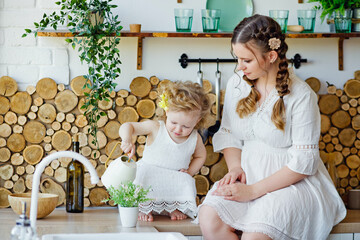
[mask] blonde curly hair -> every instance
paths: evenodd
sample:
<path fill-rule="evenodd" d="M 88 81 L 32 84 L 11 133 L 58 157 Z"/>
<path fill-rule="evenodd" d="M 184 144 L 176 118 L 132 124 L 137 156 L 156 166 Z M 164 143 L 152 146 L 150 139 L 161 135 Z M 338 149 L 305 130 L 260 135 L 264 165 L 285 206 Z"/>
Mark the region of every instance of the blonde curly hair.
<path fill-rule="evenodd" d="M 195 127 L 195 129 L 202 129 L 205 125 L 206 119 L 210 114 L 210 102 L 208 97 L 201 86 L 197 83 L 189 81 L 181 82 L 183 81 L 178 81 L 174 82 L 171 82 L 161 85 L 158 91 L 159 100 L 164 100 L 160 97 L 166 98 L 166 106 L 168 109 L 168 111 L 182 111 L 187 112 L 199 110 L 200 112 L 200 119 L 201 119 Z M 164 116 L 160 117 L 160 119 L 166 121 L 166 113 Z"/>

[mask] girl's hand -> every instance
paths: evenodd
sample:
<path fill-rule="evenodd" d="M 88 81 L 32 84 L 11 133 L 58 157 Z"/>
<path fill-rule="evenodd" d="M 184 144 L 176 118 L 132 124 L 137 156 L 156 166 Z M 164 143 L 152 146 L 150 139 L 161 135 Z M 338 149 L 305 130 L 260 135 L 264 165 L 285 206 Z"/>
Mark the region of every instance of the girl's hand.
<path fill-rule="evenodd" d="M 235 168 L 231 170 L 219 181 L 218 185 L 219 187 L 225 185 L 231 184 L 237 182 L 235 181 L 239 181 L 244 184 L 246 183 L 246 178 L 245 173 L 241 167 L 237 168 Z"/>
<path fill-rule="evenodd" d="M 124 141 L 121 144 L 121 148 L 125 154 L 128 154 L 128 156 L 130 159 L 134 156 L 135 152 L 135 146 L 132 142 L 128 142 Z"/>
<path fill-rule="evenodd" d="M 223 196 L 225 198 L 224 199 L 233 201 L 242 202 L 247 202 L 255 199 L 259 197 L 256 192 L 253 186 L 254 185 L 247 185 L 243 183 L 239 182 L 234 183 L 220 186 L 213 192 L 213 195 L 219 196 Z"/>

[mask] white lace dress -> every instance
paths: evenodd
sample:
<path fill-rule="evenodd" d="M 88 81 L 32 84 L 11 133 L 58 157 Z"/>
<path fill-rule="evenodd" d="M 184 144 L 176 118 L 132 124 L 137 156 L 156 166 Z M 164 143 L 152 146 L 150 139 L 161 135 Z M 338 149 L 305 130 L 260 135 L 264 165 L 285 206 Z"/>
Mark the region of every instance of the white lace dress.
<path fill-rule="evenodd" d="M 160 125 L 157 135 L 153 143 L 149 146 L 145 145 L 142 159 L 137 162 L 137 171 L 134 183 L 147 187 L 151 186 L 152 190 L 147 196 L 153 200 L 140 205 L 139 210 L 144 213 L 147 214 L 153 211 L 160 214 L 164 211 L 171 212 L 179 210 L 193 219 L 197 211 L 196 200 L 196 191 L 195 180 L 189 174 L 178 171 L 183 168 L 187 169 L 189 165 L 196 146 L 197 138 L 197 132 L 194 130 L 185 142 L 179 144 L 174 142 L 169 135 L 166 129 L 163 121 L 159 121 Z"/>
<path fill-rule="evenodd" d="M 290 73 L 292 81 L 290 87 L 290 94 L 284 97 L 286 112 L 286 123 L 285 132 L 279 131 L 271 121 L 271 115 L 274 103 L 279 99 L 276 89 L 274 88 L 263 103 L 251 116 L 240 119 L 235 110 L 239 100 L 247 96 L 250 91 L 250 86 L 243 80 L 242 76 L 234 75 L 229 81 L 227 85 L 221 128 L 215 135 L 213 139 L 214 150 L 219 151 L 231 147 L 242 149 L 241 161 L 242 167 L 246 174 L 247 184 L 253 184 L 267 177 L 285 166 L 296 172 L 310 176 L 293 185 L 267 194 L 253 201 L 241 203 L 233 201 L 225 200 L 222 197 L 211 195 L 217 184 L 208 193 L 202 205 L 208 205 L 213 207 L 224 222 L 237 230 L 248 232 L 261 232 L 274 239 L 286 239 L 317 240 L 326 239 L 334 225 L 340 222 L 346 216 L 346 210 L 319 155 L 318 144 L 320 133 L 320 115 L 317 103 L 317 96 L 306 83 Z"/>

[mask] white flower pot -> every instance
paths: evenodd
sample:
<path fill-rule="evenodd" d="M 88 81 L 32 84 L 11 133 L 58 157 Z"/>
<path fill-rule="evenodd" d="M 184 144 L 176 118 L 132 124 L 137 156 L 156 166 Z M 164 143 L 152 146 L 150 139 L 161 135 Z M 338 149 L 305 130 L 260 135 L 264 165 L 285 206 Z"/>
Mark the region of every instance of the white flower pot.
<path fill-rule="evenodd" d="M 134 227 L 136 226 L 138 217 L 139 209 L 138 207 L 122 207 L 118 206 L 119 211 L 120 215 L 121 223 L 123 227 Z"/>

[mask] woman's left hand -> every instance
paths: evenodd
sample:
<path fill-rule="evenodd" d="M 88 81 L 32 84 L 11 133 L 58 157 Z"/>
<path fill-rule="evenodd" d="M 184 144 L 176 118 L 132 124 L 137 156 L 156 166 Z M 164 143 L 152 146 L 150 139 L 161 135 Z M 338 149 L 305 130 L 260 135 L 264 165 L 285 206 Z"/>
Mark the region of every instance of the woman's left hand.
<path fill-rule="evenodd" d="M 230 200 L 240 202 L 247 202 L 255 199 L 258 198 L 258 197 L 253 186 L 254 185 L 248 185 L 240 182 L 236 182 L 231 184 L 219 186 L 212 194 L 218 196 L 223 196 L 225 200 Z"/>
<path fill-rule="evenodd" d="M 187 173 L 190 175 L 189 171 L 187 170 L 189 169 L 181 169 L 178 171 L 182 172 Z"/>

